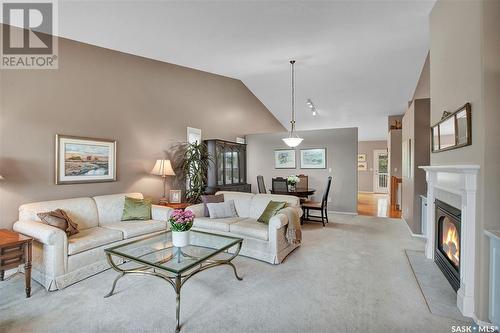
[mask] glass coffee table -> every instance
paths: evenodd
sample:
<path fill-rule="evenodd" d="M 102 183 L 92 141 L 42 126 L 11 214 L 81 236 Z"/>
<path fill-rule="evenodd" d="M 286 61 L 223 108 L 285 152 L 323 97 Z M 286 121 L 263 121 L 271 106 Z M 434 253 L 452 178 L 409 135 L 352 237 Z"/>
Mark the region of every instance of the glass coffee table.
<path fill-rule="evenodd" d="M 231 266 L 237 279 L 243 280 L 238 276 L 235 265 L 231 262 L 239 253 L 244 239 L 191 230 L 189 245 L 179 248 L 173 246 L 171 231 L 167 231 L 105 249 L 108 262 L 113 269 L 120 273 L 114 280 L 111 291 L 105 297 L 112 296 L 119 279 L 128 274 L 156 276 L 168 282 L 174 289 L 176 294 L 176 332 L 180 332 L 180 294 L 181 288 L 187 280 L 196 274 L 207 269 L 223 265 Z M 128 268 L 119 265 L 125 261 L 134 263 L 136 267 Z M 118 257 L 119 261 L 115 262 L 112 257 Z M 234 247 L 230 254 L 227 250 Z"/>

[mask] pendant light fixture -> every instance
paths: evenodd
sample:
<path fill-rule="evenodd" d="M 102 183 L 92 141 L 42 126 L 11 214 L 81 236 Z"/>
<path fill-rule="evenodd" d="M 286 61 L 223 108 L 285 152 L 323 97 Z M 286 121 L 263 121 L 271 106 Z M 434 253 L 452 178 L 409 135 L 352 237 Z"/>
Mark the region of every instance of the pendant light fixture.
<path fill-rule="evenodd" d="M 291 127 L 288 137 L 282 139 L 288 147 L 295 147 L 299 145 L 303 140 L 303 139 L 298 136 L 295 132 L 295 79 L 295 75 L 294 70 L 295 60 L 290 60 L 291 68 L 291 108 L 292 114 L 290 123 Z"/>

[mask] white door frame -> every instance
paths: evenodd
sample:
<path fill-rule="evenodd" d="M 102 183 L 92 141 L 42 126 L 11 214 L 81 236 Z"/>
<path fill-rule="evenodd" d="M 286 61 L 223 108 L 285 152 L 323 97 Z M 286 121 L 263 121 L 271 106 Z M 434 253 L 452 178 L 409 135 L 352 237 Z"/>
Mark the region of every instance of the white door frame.
<path fill-rule="evenodd" d="M 388 193 L 389 185 L 389 164 L 388 167 L 387 174 L 386 187 L 380 187 L 379 178 L 378 161 L 378 157 L 381 155 L 387 155 L 387 159 L 388 157 L 388 151 L 385 149 L 377 149 L 373 151 L 373 192 L 378 193 Z"/>

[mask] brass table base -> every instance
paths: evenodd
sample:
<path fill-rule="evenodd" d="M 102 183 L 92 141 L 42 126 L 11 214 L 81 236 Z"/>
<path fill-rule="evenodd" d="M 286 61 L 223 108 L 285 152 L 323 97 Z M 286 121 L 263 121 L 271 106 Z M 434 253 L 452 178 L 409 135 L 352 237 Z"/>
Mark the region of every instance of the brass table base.
<path fill-rule="evenodd" d="M 238 255 L 241 249 L 242 242 L 240 242 L 236 251 L 230 258 L 226 259 L 214 260 L 208 259 L 186 274 L 177 274 L 172 276 L 157 272 L 158 269 L 148 266 L 142 266 L 127 270 L 119 267 L 112 259 L 112 254 L 106 252 L 108 262 L 113 269 L 120 273 L 113 282 L 111 291 L 103 297 L 107 298 L 113 295 L 116 286 L 118 281 L 119 280 L 126 275 L 131 274 L 153 276 L 158 277 L 169 283 L 173 288 L 176 294 L 176 333 L 180 332 L 180 295 L 181 289 L 185 282 L 193 276 L 202 271 L 211 268 L 223 265 L 228 265 L 232 267 L 236 279 L 241 281 L 243 279 L 238 274 L 235 266 L 231 261 Z M 193 257 L 182 252 L 182 251 L 179 247 L 175 255 L 179 261 L 181 257 Z"/>

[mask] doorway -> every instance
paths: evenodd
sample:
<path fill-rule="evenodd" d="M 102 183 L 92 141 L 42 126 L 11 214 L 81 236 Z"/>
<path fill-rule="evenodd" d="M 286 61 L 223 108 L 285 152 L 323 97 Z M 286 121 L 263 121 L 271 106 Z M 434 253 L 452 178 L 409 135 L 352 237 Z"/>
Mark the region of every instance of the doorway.
<path fill-rule="evenodd" d="M 389 168 L 388 165 L 388 154 L 387 150 L 374 150 L 374 171 L 373 175 L 374 179 L 373 180 L 374 184 L 373 188 L 375 193 L 388 193 Z"/>

